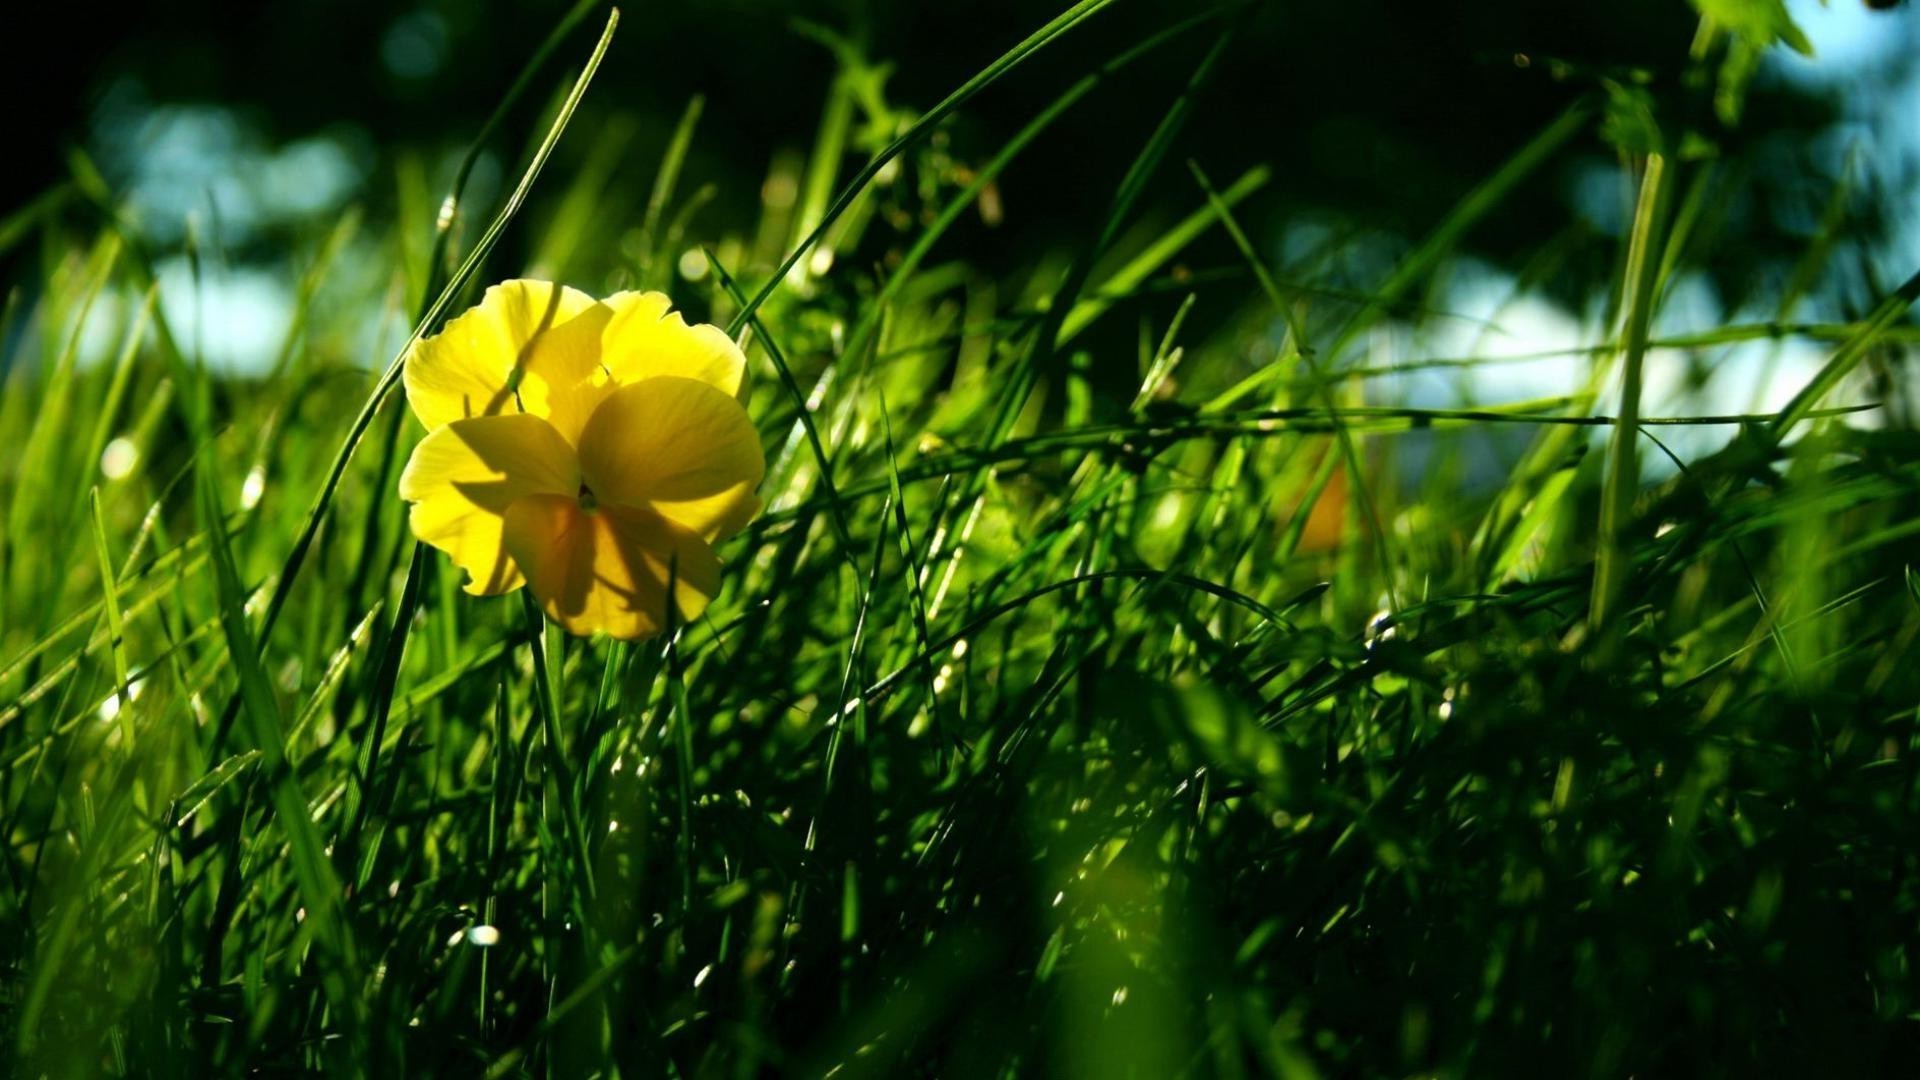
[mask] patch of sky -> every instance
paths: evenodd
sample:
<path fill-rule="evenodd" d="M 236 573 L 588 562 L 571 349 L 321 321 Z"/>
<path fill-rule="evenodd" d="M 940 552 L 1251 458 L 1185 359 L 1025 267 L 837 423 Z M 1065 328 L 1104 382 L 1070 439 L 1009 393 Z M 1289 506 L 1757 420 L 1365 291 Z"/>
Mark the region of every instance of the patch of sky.
<path fill-rule="evenodd" d="M 1821 208 L 1852 155 L 1866 196 L 1877 199 L 1885 234 L 1854 238 L 1865 245 L 1865 259 L 1837 259 L 1793 316 L 1814 319 L 1855 318 L 1886 289 L 1920 269 L 1920 76 L 1920 7 L 1875 13 L 1860 4 L 1789 0 L 1789 7 L 1816 47 L 1811 59 L 1779 47 L 1769 54 L 1763 76 L 1834 94 L 1840 105 L 1840 121 L 1816 139 L 1804 167 L 1815 169 L 1802 199 L 1777 200 L 1770 209 L 1784 230 L 1811 237 L 1818 228 Z M 1371 401 L 1431 408 L 1486 406 L 1576 395 L 1587 389 L 1596 347 L 1611 341 L 1616 328 L 1602 324 L 1605 296 L 1594 296 L 1578 311 L 1529 291 L 1500 267 L 1463 256 L 1429 302 L 1448 315 L 1397 324 L 1367 337 L 1363 355 L 1345 360 L 1370 366 L 1416 365 L 1406 373 L 1369 383 Z M 1749 341 L 1706 349 L 1653 348 L 1645 360 L 1642 415 L 1690 415 L 1778 411 L 1812 378 L 1833 347 L 1800 339 Z M 1631 215 L 1633 192 L 1618 163 L 1597 156 L 1574 159 L 1559 175 L 1570 213 L 1598 233 L 1622 238 Z M 1653 327 L 1654 338 L 1694 333 L 1734 323 L 1776 318 L 1778 310 L 1730 310 L 1706 275 L 1682 273 L 1667 289 Z M 1490 431 L 1471 458 L 1482 482 L 1510 467 L 1526 439 Z M 1730 428 L 1700 427 L 1661 428 L 1661 439 L 1685 460 L 1725 444 Z M 1282 250 L 1296 258 L 1333 237 L 1325 226 L 1287 236 Z M 1620 388 L 1617 364 L 1590 412 L 1618 414 Z M 1671 475 L 1673 464 L 1652 448 L 1640 458 L 1648 478 Z M 1402 440 L 1413 474 L 1427 451 L 1418 439 Z M 1470 366 L 1417 367 L 1432 359 L 1476 361 Z M 1845 385 L 1827 403 L 1854 402 Z M 1848 421 L 1861 426 L 1879 422 L 1870 412 Z M 1590 434 L 1596 444 L 1605 439 L 1604 429 Z M 1774 304 L 1777 288 L 1761 302 Z"/>
<path fill-rule="evenodd" d="M 1633 211 L 1634 190 L 1618 161 L 1590 154 L 1572 161 L 1564 171 L 1563 196 L 1577 219 L 1599 234 L 1616 238 L 1625 236 Z"/>
<path fill-rule="evenodd" d="M 192 265 L 183 255 L 163 259 L 157 267 L 160 308 L 183 351 L 202 360 L 209 371 L 226 374 L 255 374 L 267 370 L 279 355 L 296 310 L 290 274 L 273 269 L 202 261 L 197 278 Z"/>
<path fill-rule="evenodd" d="M 1862 3 L 1787 0 L 1787 7 L 1814 47 L 1810 58 L 1779 47 L 1770 52 L 1759 76 L 1833 96 L 1842 118 L 1827 135 L 1825 158 L 1832 162 L 1835 175 L 1848 154 L 1857 154 L 1864 171 L 1868 197 L 1875 199 L 1887 227 L 1868 244 L 1867 258 L 1883 289 L 1909 277 L 1920 264 L 1920 128 L 1920 7 L 1910 3 L 1887 10 L 1870 10 Z"/>
<path fill-rule="evenodd" d="M 359 193 L 371 169 L 373 153 L 369 138 L 358 128 L 343 126 L 275 145 L 239 111 L 219 105 L 153 102 L 140 82 L 123 77 L 104 93 L 92 116 L 90 145 L 104 172 L 123 195 L 125 208 L 150 244 L 162 249 L 184 242 L 188 217 L 197 215 L 228 246 L 244 245 L 260 231 L 310 223 L 336 212 Z"/>
<path fill-rule="evenodd" d="M 1484 407 L 1576 397 L 1586 393 L 1597 363 L 1594 347 L 1610 340 L 1596 312 L 1579 313 L 1521 287 L 1510 273 L 1479 260 L 1462 259 L 1437 301 L 1452 316 L 1399 324 L 1368 339 L 1367 366 L 1408 366 L 1407 373 L 1370 382 L 1370 400 L 1422 408 Z M 1642 415 L 1677 416 L 1773 411 L 1783 407 L 1823 364 L 1827 350 L 1810 342 L 1784 340 L 1746 342 L 1707 349 L 1652 348 L 1644 361 Z M 1719 293 L 1704 274 L 1681 274 L 1669 288 L 1653 328 L 1655 339 L 1723 326 L 1726 316 Z M 1486 446 L 1471 458 L 1479 475 L 1468 480 L 1490 481 L 1511 466 L 1528 441 L 1522 428 L 1482 432 Z M 1684 459 L 1707 454 L 1723 445 L 1733 429 L 1721 426 L 1661 428 L 1660 439 Z M 1586 412 L 1612 416 L 1619 412 L 1619 367 L 1617 363 Z M 1647 478 L 1670 476 L 1674 467 L 1663 454 L 1648 453 L 1641 460 Z M 1605 429 L 1595 428 L 1588 437 L 1596 444 L 1605 440 Z M 1421 366 L 1433 361 L 1472 361 L 1467 365 Z M 1424 451 L 1409 443 L 1415 463 Z"/>
<path fill-rule="evenodd" d="M 138 81 L 123 77 L 103 93 L 91 117 L 89 148 L 122 199 L 122 209 L 156 256 L 160 309 L 180 344 L 218 373 L 260 374 L 279 357 L 295 312 L 296 269 L 284 261 L 262 262 L 248 258 L 249 251 L 280 249 L 263 238 L 314 237 L 364 190 L 376 156 L 369 136 L 359 128 L 344 125 L 276 143 L 242 111 L 211 104 L 155 102 Z M 90 320 L 88 343 L 102 349 L 122 319 Z M 103 309 L 103 315 L 131 314 L 139 298 L 120 295 Z M 199 254 L 197 276 L 186 253 L 190 244 Z"/>

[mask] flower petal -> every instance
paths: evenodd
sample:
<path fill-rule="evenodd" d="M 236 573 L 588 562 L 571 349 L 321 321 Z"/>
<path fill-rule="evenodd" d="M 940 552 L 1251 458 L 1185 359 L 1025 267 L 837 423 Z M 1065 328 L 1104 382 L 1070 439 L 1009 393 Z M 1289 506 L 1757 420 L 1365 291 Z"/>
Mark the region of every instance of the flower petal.
<path fill-rule="evenodd" d="M 765 473 L 764 459 L 757 434 L 743 406 L 716 387 L 687 377 L 661 376 L 617 389 L 601 403 L 587 424 L 578 442 L 583 478 L 600 503 L 650 507 L 710 542 L 743 528 L 760 507 L 753 490 Z"/>
<path fill-rule="evenodd" d="M 417 538 L 443 551 L 470 574 L 467 592 L 484 595 L 509 591 L 521 585 L 521 576 L 502 548 L 503 515 L 515 500 L 541 492 L 574 497 L 581 482 L 572 446 L 544 419 L 524 414 L 457 420 L 431 432 L 416 446 L 398 485 L 401 496 L 411 503 L 409 524 Z"/>
<path fill-rule="evenodd" d="M 707 324 L 688 324 L 680 313 L 670 311 L 671 300 L 660 292 L 617 292 L 602 302 L 614 311 L 603 338 L 604 363 L 616 383 L 626 386 L 655 376 L 679 376 L 705 382 L 737 398 L 743 393 L 746 363 L 740 348 L 720 328 Z"/>
<path fill-rule="evenodd" d="M 550 329 L 561 326 L 596 305 L 591 297 L 577 290 L 545 282 L 512 280 L 490 287 L 479 304 L 446 323 L 439 334 L 417 342 L 405 360 L 403 375 L 409 403 L 422 423 L 430 432 L 456 419 L 521 412 L 510 379 L 529 343 Z"/>
<path fill-rule="evenodd" d="M 613 312 L 597 302 L 568 321 L 538 336 L 525 350 L 517 397 L 525 412 L 546 418 L 571 443 L 577 444 L 581 430 L 597 405 L 616 388 L 601 364 L 601 334 Z"/>
<path fill-rule="evenodd" d="M 628 640 L 657 635 L 669 622 L 667 603 L 668 581 L 672 580 L 680 624 L 697 617 L 720 586 L 720 564 L 707 544 L 687 530 L 646 508 L 603 505 L 589 514 L 574 497 L 535 494 L 513 502 L 505 515 L 504 544 L 550 618 L 573 634 L 586 635 L 597 631 Z"/>

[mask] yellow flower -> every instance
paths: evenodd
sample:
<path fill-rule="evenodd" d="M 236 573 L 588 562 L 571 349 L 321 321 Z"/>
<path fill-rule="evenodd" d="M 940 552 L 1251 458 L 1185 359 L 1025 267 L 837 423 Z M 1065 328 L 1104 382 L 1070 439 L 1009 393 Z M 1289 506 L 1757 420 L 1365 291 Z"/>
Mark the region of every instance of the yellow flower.
<path fill-rule="evenodd" d="M 545 282 L 509 281 L 488 289 L 482 301 L 412 349 L 404 364 L 408 403 L 429 433 L 416 447 L 399 483 L 416 537 L 448 554 L 469 576 L 467 592 L 489 596 L 527 585 L 551 618 L 570 632 L 633 639 L 657 634 L 668 622 L 667 591 L 671 580 L 680 622 L 697 616 L 719 588 L 720 565 L 711 545 L 744 527 L 760 508 L 754 490 L 765 472 L 760 442 L 742 404 L 744 359 L 736 344 L 715 326 L 687 324 L 663 294 L 624 292 L 600 301 L 576 290 Z"/>

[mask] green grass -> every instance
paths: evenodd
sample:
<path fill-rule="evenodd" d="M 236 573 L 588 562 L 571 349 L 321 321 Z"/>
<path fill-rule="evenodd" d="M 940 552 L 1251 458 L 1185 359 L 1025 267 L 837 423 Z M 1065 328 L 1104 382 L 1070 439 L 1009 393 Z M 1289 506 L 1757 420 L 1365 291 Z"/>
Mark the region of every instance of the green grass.
<path fill-rule="evenodd" d="M 1212 159 L 1182 138 L 1236 29 L 1233 12 L 1175 23 L 1032 104 L 1031 123 L 963 172 L 934 135 L 1105 5 L 1089 0 L 1043 24 L 927 113 L 892 112 L 874 149 L 860 150 L 879 85 L 872 60 L 818 28 L 842 65 L 809 162 L 784 165 L 796 197 L 761 220 L 703 220 L 712 193 L 678 183 L 702 124 L 729 122 L 693 97 L 640 198 L 608 199 L 610 157 L 563 176 L 548 157 L 595 134 L 570 122 L 622 30 L 583 2 L 533 54 L 444 193 L 402 154 L 391 214 L 349 217 L 289 250 L 303 290 L 276 367 L 257 376 L 212 376 L 156 303 L 154 256 L 84 157 L 69 184 L 0 221 L 0 249 L 26 268 L 5 305 L 0 514 L 0 1056 L 17 1076 L 351 1073 L 470 1076 L 1024 1075 L 1147 1076 L 1858 1074 L 1893 1070 L 1920 1048 L 1920 651 L 1920 449 L 1902 390 L 1918 277 L 1855 323 L 1787 321 L 1836 250 L 1831 212 L 1768 322 L 1654 331 L 1675 275 L 1714 256 L 1698 203 L 1734 180 L 1594 94 L 1513 151 L 1375 281 L 1354 285 L 1325 251 L 1279 265 L 1244 217 L 1287 152 L 1221 185 Z M 586 288 L 657 287 L 746 340 L 768 460 L 764 516 L 724 548 L 726 590 L 692 626 L 636 645 L 565 637 L 520 599 L 465 596 L 457 568 L 410 538 L 394 482 L 418 430 L 394 390 L 404 339 L 354 351 L 375 318 L 426 334 L 516 267 L 498 253 L 510 235 L 550 274 Z M 1396 399 L 1394 373 L 1502 369 L 1487 357 L 1378 357 L 1376 333 L 1455 318 L 1434 306 L 1476 228 L 1569 147 L 1606 139 L 1645 181 L 1630 237 L 1543 237 L 1540 260 L 1614 267 L 1589 286 L 1612 301 L 1576 364 L 1591 390 L 1565 398 L 1418 409 Z M 1033 142 L 1068 124 L 1138 149 L 1125 175 L 1088 178 L 1101 226 L 1016 272 L 989 277 L 942 243 Z M 1832 359 L 1782 413 L 1696 416 L 1599 407 L 1598 391 L 1658 363 L 1785 339 L 1818 343 Z M 1157 116 L 1099 117 L 1100 90 L 1149 53 L 1186 65 Z M 498 143 L 529 146 L 519 182 L 496 208 L 467 204 L 473 162 Z M 1720 449 L 1653 470 L 1675 425 L 1721 433 Z M 1476 444 L 1519 447 L 1494 485 L 1468 475 Z M 524 97 L 552 96 L 532 131 L 506 130 Z M 1691 62 L 1711 74 L 1723 47 L 1706 28 Z M 1739 102 L 1725 72 L 1692 91 Z"/>

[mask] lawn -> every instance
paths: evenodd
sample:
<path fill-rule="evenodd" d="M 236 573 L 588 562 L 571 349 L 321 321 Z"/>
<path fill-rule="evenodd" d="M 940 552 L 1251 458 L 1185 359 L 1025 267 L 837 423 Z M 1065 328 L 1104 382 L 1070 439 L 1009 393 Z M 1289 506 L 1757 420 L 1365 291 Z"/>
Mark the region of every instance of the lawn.
<path fill-rule="evenodd" d="M 955 39 L 948 84 L 822 20 L 731 28 L 816 79 L 797 108 L 685 83 L 655 88 L 665 109 L 622 105 L 653 16 L 586 0 L 544 20 L 431 136 L 373 142 L 350 193 L 279 220 L 195 193 L 171 216 L 137 180 L 156 143 L 72 140 L 49 182 L 0 216 L 0 1057 L 9 1076 L 1394 1076 L 1903 1075 L 1920 1059 L 1920 446 L 1911 378 L 1919 284 L 1891 151 L 1843 153 L 1789 122 L 1775 70 L 1811 44 L 1778 0 L 1702 0 L 1619 32 L 1659 62 L 1623 68 L 1486 44 L 1524 128 L 1426 134 L 1432 157 L 1383 157 L 1340 180 L 1305 118 L 1326 102 L 1253 98 L 1287 6 L 1024 5 Z M 411 520 L 400 477 L 427 432 L 405 374 L 443 327 L 509 279 L 562 282 L 594 297 L 652 289 L 737 342 L 747 370 L 739 398 L 764 460 L 757 516 L 708 539 L 721 568 L 698 608 L 635 640 L 569 631 L 544 583 L 488 596 Z M 298 202 L 321 186 L 325 153 L 231 181 Z M 1408 199 L 1393 213 L 1316 209 L 1378 167 Z M 384 38 L 388 66 L 409 71 L 406 35 Z M 1590 212 L 1558 200 L 1569 183 L 1599 193 Z"/>

